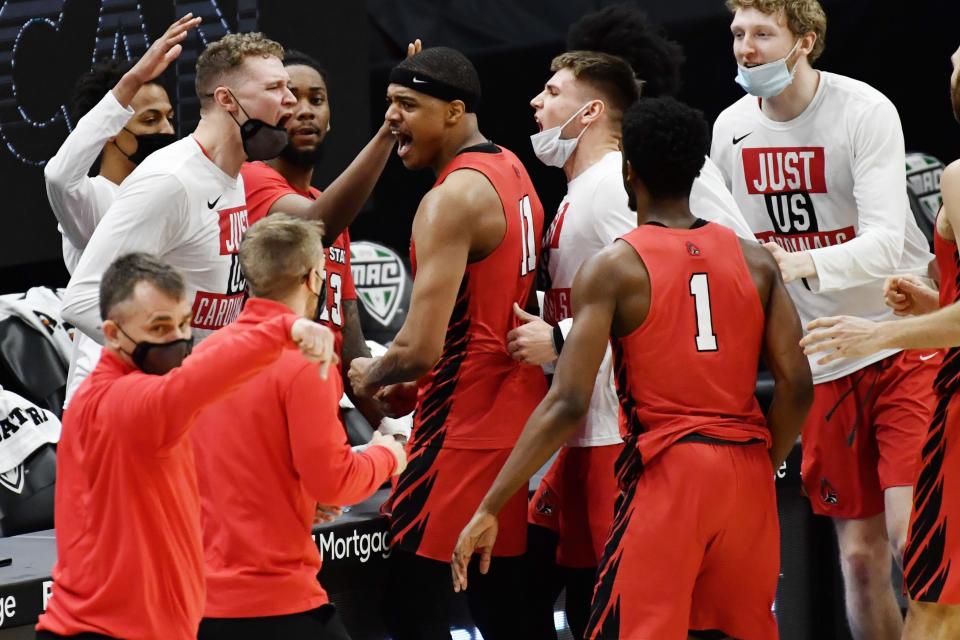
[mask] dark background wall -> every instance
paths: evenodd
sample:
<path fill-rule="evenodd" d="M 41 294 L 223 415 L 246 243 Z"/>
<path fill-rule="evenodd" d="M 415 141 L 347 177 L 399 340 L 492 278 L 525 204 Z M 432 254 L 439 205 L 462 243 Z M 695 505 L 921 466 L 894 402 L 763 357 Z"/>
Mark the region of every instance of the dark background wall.
<path fill-rule="evenodd" d="M 0 292 L 18 290 L 34 284 L 64 285 L 68 279 L 60 257 L 60 239 L 44 193 L 41 164 L 55 152 L 69 130 L 63 111 L 74 79 L 97 57 L 113 54 L 136 57 L 177 16 L 191 10 L 204 17 L 203 32 L 192 37 L 178 66 L 164 79 L 179 105 L 179 134 L 189 133 L 196 119 L 190 66 L 203 45 L 229 31 L 258 28 L 287 45 L 315 54 L 330 70 L 332 131 L 315 182 L 323 189 L 348 163 L 382 121 L 386 75 L 413 37 L 422 37 L 427 45 L 449 45 L 463 50 L 475 61 L 483 80 L 484 96 L 479 113 L 482 131 L 491 139 L 517 152 L 529 169 L 548 212 L 552 212 L 565 189 L 561 171 L 546 168 L 533 157 L 527 137 L 535 130 L 528 101 L 546 81 L 550 59 L 562 50 L 566 27 L 581 14 L 611 2 L 592 0 L 446 0 L 352 0 L 317 2 L 298 0 L 0 0 L 0 182 L 4 231 L 0 246 Z M 829 21 L 827 49 L 817 66 L 866 81 L 888 95 L 900 110 L 908 149 L 926 151 L 946 161 L 959 156 L 960 128 L 951 117 L 948 98 L 949 56 L 960 43 L 960 2 L 921 0 L 903 6 L 872 0 L 825 0 Z M 670 2 L 638 2 L 687 51 L 681 98 L 702 109 L 710 120 L 743 93 L 732 81 L 735 71 L 728 28 L 729 18 L 721 0 L 678 0 Z M 433 181 L 428 172 L 408 173 L 392 158 L 367 209 L 353 226 L 353 237 L 375 239 L 405 251 L 411 220 L 419 199 Z"/>

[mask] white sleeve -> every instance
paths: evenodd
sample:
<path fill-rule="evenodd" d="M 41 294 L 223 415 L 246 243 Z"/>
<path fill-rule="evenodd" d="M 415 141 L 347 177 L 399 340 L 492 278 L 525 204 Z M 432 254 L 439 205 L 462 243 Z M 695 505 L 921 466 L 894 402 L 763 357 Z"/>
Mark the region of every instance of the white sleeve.
<path fill-rule="evenodd" d="M 595 229 L 603 246 L 608 246 L 620 237 L 628 233 L 637 227 L 637 214 L 629 209 L 628 198 L 621 175 L 609 174 L 598 182 L 591 200 L 592 210 L 591 214 Z"/>
<path fill-rule="evenodd" d="M 125 182 L 117 198 L 95 230 L 66 289 L 63 302 L 62 317 L 99 343 L 103 343 L 99 305 L 99 290 L 101 278 L 105 270 L 118 256 L 133 252 L 144 252 L 161 256 L 176 244 L 178 230 L 185 228 L 186 195 L 182 185 L 174 175 L 145 175 Z"/>
<path fill-rule="evenodd" d="M 756 240 L 728 187 L 727 181 L 719 168 L 710 157 L 706 157 L 699 176 L 695 179 L 690 195 L 690 209 L 695 216 L 705 220 L 721 224 L 733 230 L 739 237 L 749 240 Z"/>
<path fill-rule="evenodd" d="M 54 156 L 45 165 L 44 174 L 48 199 L 65 237 L 76 250 L 82 251 L 92 235 L 102 211 L 98 212 L 88 171 L 109 139 L 118 134 L 134 114 L 134 109 L 120 106 L 112 91 L 108 91 L 101 101 L 82 117 Z"/>
<path fill-rule="evenodd" d="M 810 254 L 817 268 L 817 277 L 807 280 L 815 292 L 826 292 L 862 285 L 895 272 L 902 255 L 907 216 L 910 209 L 906 189 L 904 140 L 899 117 L 893 104 L 885 99 L 861 114 L 852 133 L 854 196 L 856 202 L 858 225 L 857 237 L 843 244 L 811 250 Z"/>

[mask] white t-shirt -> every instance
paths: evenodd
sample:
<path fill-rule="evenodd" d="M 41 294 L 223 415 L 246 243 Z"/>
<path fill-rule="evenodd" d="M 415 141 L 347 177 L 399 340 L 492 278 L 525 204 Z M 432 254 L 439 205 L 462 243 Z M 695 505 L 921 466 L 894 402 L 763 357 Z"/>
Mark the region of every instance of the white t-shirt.
<path fill-rule="evenodd" d="M 570 290 L 575 276 L 582 263 L 636 227 L 637 214 L 629 209 L 622 174 L 622 155 L 618 152 L 611 152 L 568 183 L 568 190 L 545 238 L 542 254 L 550 280 L 543 307 L 545 320 L 552 324 L 559 324 L 565 335 L 571 327 Z M 620 442 L 618 421 L 619 405 L 614 385 L 611 351 L 608 347 L 600 367 L 585 422 L 566 445 L 574 447 L 601 446 Z M 704 167 L 691 192 L 690 204 L 693 215 L 731 227 L 741 236 L 752 239 L 752 235 L 724 184 L 720 173 L 709 159 L 705 159 Z"/>
<path fill-rule="evenodd" d="M 54 156 L 45 164 L 44 173 L 48 198 L 62 236 L 62 251 L 67 270 L 72 274 L 75 270 L 81 255 L 96 227 L 114 201 L 120 186 L 101 176 L 88 177 L 87 173 L 109 139 L 118 134 L 134 114 L 134 109 L 120 105 L 112 91 L 108 91 L 98 104 L 82 117 Z M 64 407 L 68 404 L 77 387 L 97 364 L 101 349 L 98 343 L 78 331 L 75 335 L 70 357 Z"/>
<path fill-rule="evenodd" d="M 904 139 L 896 108 L 886 97 L 863 82 L 821 71 L 815 97 L 801 115 L 788 122 L 776 122 L 764 116 L 756 97 L 746 96 L 722 112 L 715 123 L 711 156 L 722 172 L 751 229 L 761 241 L 775 241 L 790 252 L 809 249 L 819 276 L 787 285 L 804 325 L 821 316 L 852 315 L 876 321 L 895 318 L 883 301 L 882 289 L 885 276 L 904 273 L 925 274 L 932 256 L 911 212 L 906 191 Z M 845 376 L 897 351 L 886 350 L 866 358 L 841 360 L 824 366 L 816 364 L 817 355 L 810 358 L 815 384 Z"/>
<path fill-rule="evenodd" d="M 99 287 L 102 274 L 116 257 L 133 251 L 153 254 L 178 268 L 186 280 L 187 294 L 193 309 L 193 335 L 197 341 L 235 320 L 240 313 L 245 287 L 237 253 L 242 236 L 249 225 L 242 176 L 230 177 L 208 158 L 193 136 L 188 136 L 148 156 L 124 181 L 117 198 L 94 232 L 71 279 L 64 298 L 63 317 L 88 335 L 102 341 L 99 307 Z"/>

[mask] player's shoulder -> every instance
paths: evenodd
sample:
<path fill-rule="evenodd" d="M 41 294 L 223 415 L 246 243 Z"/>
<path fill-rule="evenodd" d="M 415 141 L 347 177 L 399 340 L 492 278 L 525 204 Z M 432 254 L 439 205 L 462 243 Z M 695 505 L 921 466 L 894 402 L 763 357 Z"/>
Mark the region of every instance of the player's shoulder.
<path fill-rule="evenodd" d="M 282 180 L 283 178 L 276 170 L 264 162 L 260 161 L 254 161 L 252 162 L 245 162 L 241 165 L 240 174 L 248 184 L 267 180 Z"/>
<path fill-rule="evenodd" d="M 584 261 L 579 270 L 576 278 L 587 286 L 601 291 L 606 290 L 633 289 L 647 280 L 648 276 L 641 257 L 631 244 L 621 237 Z"/>
<path fill-rule="evenodd" d="M 772 254 L 760 244 L 755 241 L 737 237 L 737 239 L 745 262 L 749 270 L 754 274 L 764 277 L 765 279 L 774 277 L 779 272 L 779 268 Z"/>
<path fill-rule="evenodd" d="M 826 83 L 827 98 L 832 104 L 835 111 L 839 114 L 861 119 L 865 118 L 878 126 L 886 126 L 886 122 L 876 120 L 878 111 L 888 111 L 895 114 L 896 108 L 892 101 L 880 91 L 865 82 L 843 75 L 821 71 L 821 81 Z"/>
<path fill-rule="evenodd" d="M 714 123 L 714 132 L 723 131 L 735 127 L 737 124 L 754 119 L 759 115 L 760 111 L 755 97 L 748 94 L 742 97 L 726 108 L 719 114 Z"/>
<path fill-rule="evenodd" d="M 499 196 L 495 187 L 486 174 L 479 169 L 468 166 L 464 166 L 454 170 L 447 175 L 443 182 L 433 187 L 425 196 L 421 203 L 421 208 L 425 206 L 439 206 L 445 209 L 457 209 L 462 216 L 471 215 L 476 212 L 488 208 L 494 200 L 499 203 Z"/>

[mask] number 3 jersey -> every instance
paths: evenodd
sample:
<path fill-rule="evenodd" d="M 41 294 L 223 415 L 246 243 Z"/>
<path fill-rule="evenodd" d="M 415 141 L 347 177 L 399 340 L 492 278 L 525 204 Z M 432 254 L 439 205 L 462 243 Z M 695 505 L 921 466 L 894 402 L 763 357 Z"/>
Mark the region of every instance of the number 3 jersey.
<path fill-rule="evenodd" d="M 524 308 L 535 285 L 537 266 L 537 249 L 544 225 L 543 208 L 525 169 L 517 157 L 507 149 L 488 143 L 462 150 L 440 173 L 434 186 L 439 186 L 453 171 L 468 169 L 482 174 L 497 191 L 505 214 L 506 231 L 498 246 L 483 259 L 467 263 L 447 329 L 442 355 L 432 370 L 418 381 L 419 391 L 410 445 L 468 449 L 500 449 L 513 447 L 528 418 L 546 392 L 546 381 L 541 368 L 516 362 L 507 351 L 507 333 L 519 324 L 513 309 L 514 302 Z M 411 260 L 415 279 L 417 265 L 415 245 L 411 242 Z"/>
<path fill-rule="evenodd" d="M 320 318 L 321 323 L 329 327 L 334 334 L 336 352 L 342 363 L 343 324 L 345 320 L 342 306 L 344 301 L 355 300 L 357 296 L 350 265 L 350 238 L 348 230 L 344 230 L 329 247 L 325 248 L 326 307 Z M 273 204 L 283 195 L 296 194 L 314 200 L 321 196 L 321 191 L 313 187 L 306 191 L 301 191 L 292 185 L 277 171 L 265 163 L 260 161 L 246 163 L 241 167 L 251 225 L 268 215 Z"/>
<path fill-rule="evenodd" d="M 620 238 L 634 248 L 647 270 L 651 293 L 648 313 L 642 324 L 627 336 L 611 338 L 615 380 L 621 407 L 621 431 L 627 444 L 637 448 L 644 466 L 676 441 L 692 434 L 733 442 L 762 441 L 770 445 L 770 434 L 754 393 L 766 321 L 760 298 L 735 233 L 717 223 L 704 223 L 691 229 L 672 229 L 649 223 Z"/>
<path fill-rule="evenodd" d="M 715 122 L 711 156 L 721 170 L 752 231 L 761 242 L 775 242 L 789 252 L 810 251 L 819 276 L 787 284 L 804 326 L 819 316 L 852 315 L 876 321 L 894 319 L 882 298 L 885 277 L 899 273 L 925 274 L 932 256 L 910 210 L 906 189 L 904 142 L 896 107 L 878 91 L 863 83 L 846 77 L 821 71 L 817 91 L 804 112 L 788 122 L 774 121 L 765 116 L 756 97 L 746 96 L 725 110 Z M 866 358 L 841 360 L 827 365 L 817 365 L 819 354 L 810 358 L 815 384 L 839 378 L 895 352 L 887 350 Z"/>

